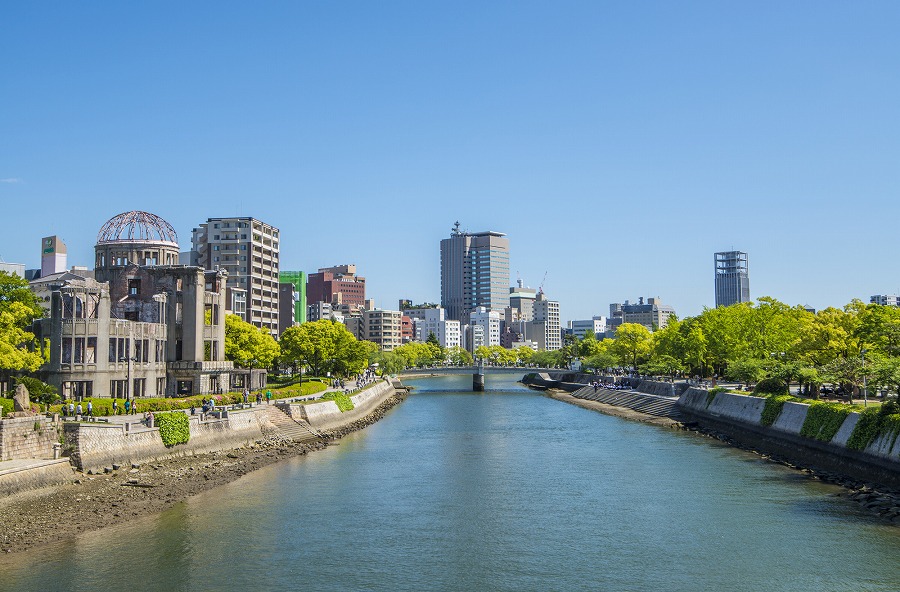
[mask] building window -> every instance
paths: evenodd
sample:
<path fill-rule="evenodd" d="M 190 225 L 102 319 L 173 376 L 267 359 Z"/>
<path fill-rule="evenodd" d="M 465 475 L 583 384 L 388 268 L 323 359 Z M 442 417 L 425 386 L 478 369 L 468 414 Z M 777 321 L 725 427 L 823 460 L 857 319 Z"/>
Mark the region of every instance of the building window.
<path fill-rule="evenodd" d="M 140 294 L 141 280 L 139 279 L 133 278 L 128 280 L 128 292 L 129 296 L 139 296 Z"/>

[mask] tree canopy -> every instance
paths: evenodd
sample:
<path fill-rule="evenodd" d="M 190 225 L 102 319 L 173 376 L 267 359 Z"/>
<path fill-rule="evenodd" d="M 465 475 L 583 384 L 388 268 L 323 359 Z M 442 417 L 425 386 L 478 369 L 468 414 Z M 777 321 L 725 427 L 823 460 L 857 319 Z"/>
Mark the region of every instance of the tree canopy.
<path fill-rule="evenodd" d="M 225 315 L 225 357 L 240 367 L 255 368 L 270 368 L 280 352 L 279 345 L 268 332 L 245 321 L 236 315 Z"/>
<path fill-rule="evenodd" d="M 27 330 L 35 320 L 44 314 L 35 295 L 29 288 L 26 280 L 18 276 L 4 271 L 0 271 L 0 371 L 5 373 L 32 372 L 38 369 L 44 361 L 39 353 L 31 350 L 35 338 L 34 334 Z"/>

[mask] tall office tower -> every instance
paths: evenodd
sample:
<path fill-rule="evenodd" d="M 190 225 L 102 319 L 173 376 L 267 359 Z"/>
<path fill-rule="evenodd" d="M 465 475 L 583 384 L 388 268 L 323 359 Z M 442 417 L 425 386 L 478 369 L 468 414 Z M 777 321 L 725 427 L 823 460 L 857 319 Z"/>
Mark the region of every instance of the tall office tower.
<path fill-rule="evenodd" d="M 750 301 L 750 296 L 748 266 L 748 258 L 747 253 L 738 251 L 715 252 L 715 295 L 716 307 L 723 306 L 729 306 L 737 303 Z"/>
<path fill-rule="evenodd" d="M 288 328 L 306 322 L 306 274 L 301 271 L 282 271 L 279 275 L 280 286 L 279 291 L 279 336 Z"/>
<path fill-rule="evenodd" d="M 65 243 L 58 236 L 50 236 L 42 239 L 41 272 L 41 277 L 45 277 L 52 274 L 63 272 L 67 270 L 67 251 Z"/>
<path fill-rule="evenodd" d="M 307 301 L 311 303 L 320 302 L 345 305 L 358 310 L 365 308 L 366 303 L 365 286 L 365 278 L 356 275 L 356 265 L 348 264 L 326 268 L 320 268 L 317 273 L 310 274 L 307 279 L 306 296 Z"/>
<path fill-rule="evenodd" d="M 441 304 L 447 311 L 448 319 L 468 322 L 470 313 L 480 307 L 501 313 L 509 306 L 509 239 L 503 238 L 505 234 L 491 231 L 476 233 L 460 232 L 458 221 L 452 230 L 450 238 L 441 240 Z"/>
<path fill-rule="evenodd" d="M 232 217 L 228 218 L 212 218 L 192 231 L 192 249 L 191 260 L 208 270 L 223 269 L 228 273 L 227 286 L 246 290 L 246 311 L 243 319 L 256 326 L 268 330 L 273 336 L 277 336 L 279 327 L 279 254 L 280 232 L 277 228 L 251 217 Z"/>

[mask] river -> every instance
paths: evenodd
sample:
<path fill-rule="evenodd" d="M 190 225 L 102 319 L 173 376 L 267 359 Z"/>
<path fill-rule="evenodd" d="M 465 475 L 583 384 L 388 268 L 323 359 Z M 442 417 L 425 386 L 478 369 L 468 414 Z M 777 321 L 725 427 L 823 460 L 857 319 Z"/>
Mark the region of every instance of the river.
<path fill-rule="evenodd" d="M 900 529 L 880 523 L 837 494 L 838 488 L 808 479 L 797 472 L 698 435 L 622 420 L 546 398 L 515 383 L 513 377 L 489 376 L 486 394 L 472 394 L 469 375 L 412 379 L 413 394 L 378 423 L 322 451 L 273 465 L 182 503 L 168 511 L 27 553 L 0 558 L 0 590 L 125 591 L 366 590 L 564 591 L 583 590 L 900 591 Z"/>

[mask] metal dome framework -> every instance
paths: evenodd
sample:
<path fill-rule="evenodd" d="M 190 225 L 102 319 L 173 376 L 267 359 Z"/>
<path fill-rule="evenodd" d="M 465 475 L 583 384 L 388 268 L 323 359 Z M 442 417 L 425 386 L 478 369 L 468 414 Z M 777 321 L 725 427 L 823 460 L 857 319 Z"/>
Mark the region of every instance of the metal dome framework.
<path fill-rule="evenodd" d="M 177 235 L 173 227 L 166 221 L 157 215 L 142 211 L 132 211 L 122 213 L 108 220 L 99 231 L 96 244 L 105 244 L 123 242 L 162 243 L 178 246 Z"/>

